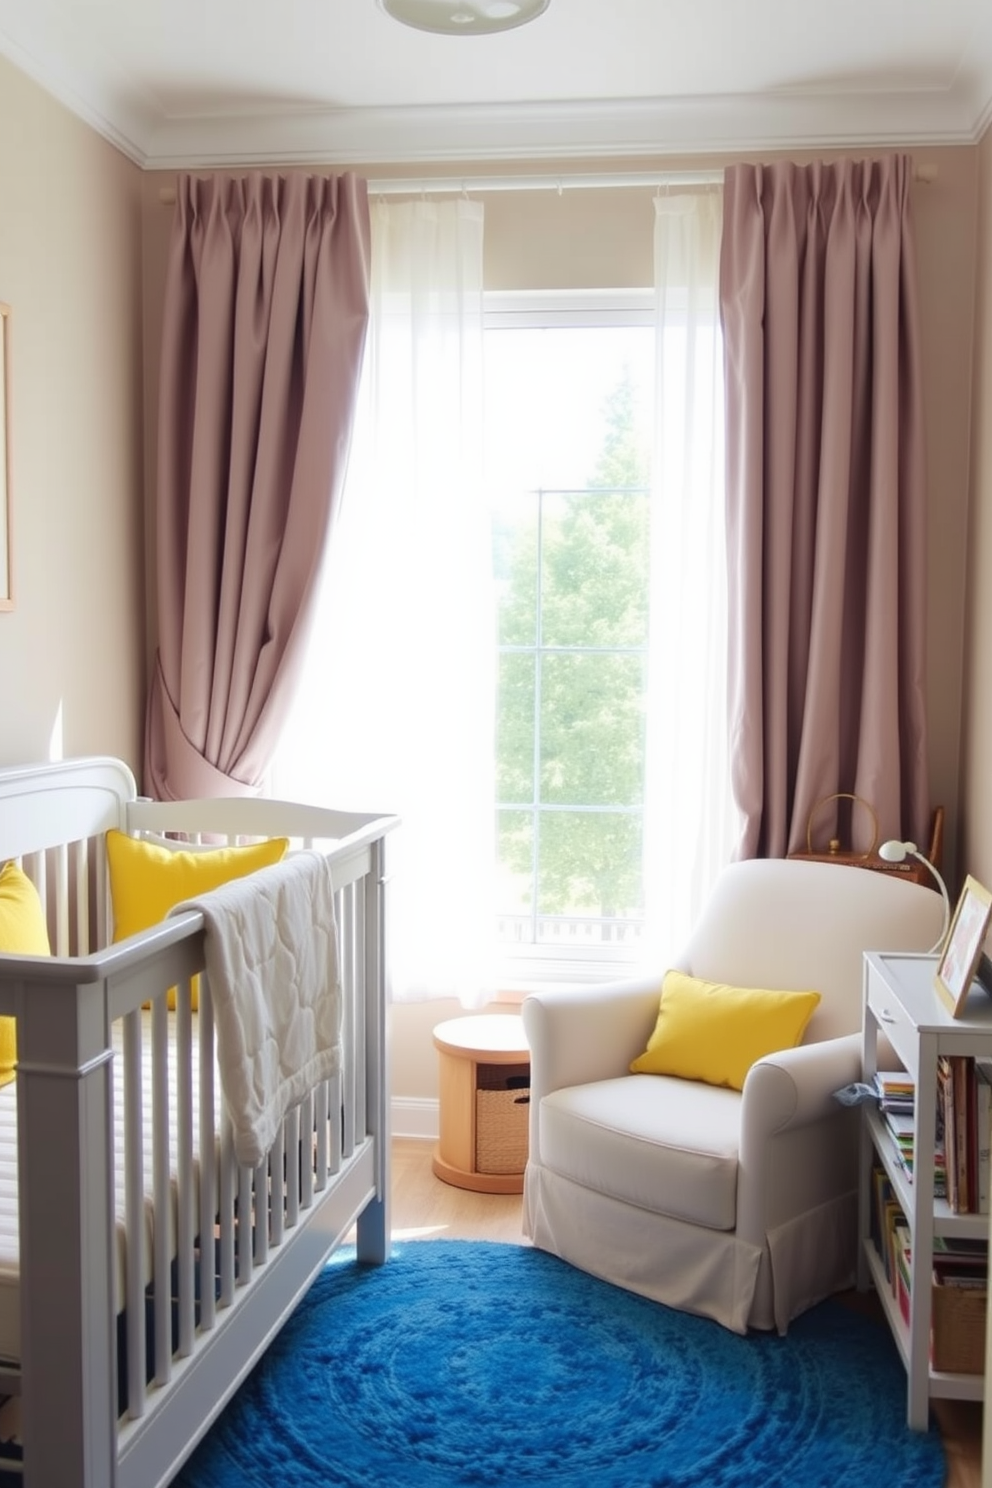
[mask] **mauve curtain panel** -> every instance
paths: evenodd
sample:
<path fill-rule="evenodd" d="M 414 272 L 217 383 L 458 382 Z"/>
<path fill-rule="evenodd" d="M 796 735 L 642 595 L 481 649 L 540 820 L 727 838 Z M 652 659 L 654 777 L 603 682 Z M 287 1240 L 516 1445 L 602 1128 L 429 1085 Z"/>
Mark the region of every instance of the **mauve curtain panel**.
<path fill-rule="evenodd" d="M 734 796 L 743 820 L 735 856 L 782 856 L 805 848 L 812 813 L 818 838 L 839 833 L 856 850 L 871 846 L 871 813 L 830 796 L 847 792 L 867 802 L 877 815 L 879 836 L 930 840 L 925 697 L 926 553 L 925 464 L 910 159 L 891 155 L 879 160 L 735 166 L 726 170 L 720 277 L 726 372 L 730 742 Z"/>
<path fill-rule="evenodd" d="M 316 580 L 343 484 L 368 321 L 370 238 L 366 182 L 354 176 L 272 175 L 255 172 L 243 176 L 179 177 L 164 302 L 158 439 L 157 534 L 158 648 L 147 710 L 144 789 L 157 799 L 252 794 L 259 789 L 277 742 L 308 636 Z"/>

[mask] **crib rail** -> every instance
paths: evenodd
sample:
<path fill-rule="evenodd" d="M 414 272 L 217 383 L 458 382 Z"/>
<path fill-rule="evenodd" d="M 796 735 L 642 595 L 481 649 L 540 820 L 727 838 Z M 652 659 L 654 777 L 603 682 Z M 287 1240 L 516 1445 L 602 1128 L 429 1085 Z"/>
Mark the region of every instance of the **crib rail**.
<path fill-rule="evenodd" d="M 243 841 L 276 834 L 328 851 L 333 873 L 342 993 L 343 1066 L 286 1117 L 270 1153 L 256 1169 L 239 1166 L 219 1092 L 213 1005 L 204 965 L 202 915 L 187 914 L 113 945 L 102 832 L 70 843 L 56 842 L 16 855 L 44 899 L 54 955 L 50 958 L 0 956 L 0 1014 L 18 1018 L 17 1110 L 20 1187 L 23 1438 L 31 1482 L 150 1488 L 166 1483 L 177 1468 L 177 1444 L 195 1445 L 338 1242 L 357 1219 L 360 1254 L 381 1261 L 388 1245 L 383 932 L 384 838 L 396 820 L 257 801 L 206 803 L 217 811 L 131 801 L 123 814 L 128 830 Z M 193 978 L 199 978 L 199 1011 L 192 1007 Z M 84 1476 L 67 1476 L 69 1464 L 85 1464 Z"/>

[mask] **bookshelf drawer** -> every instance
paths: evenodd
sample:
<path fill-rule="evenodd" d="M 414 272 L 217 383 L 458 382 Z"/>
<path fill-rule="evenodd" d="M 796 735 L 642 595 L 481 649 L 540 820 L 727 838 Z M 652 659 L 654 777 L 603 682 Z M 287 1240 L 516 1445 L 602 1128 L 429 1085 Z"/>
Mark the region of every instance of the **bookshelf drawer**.
<path fill-rule="evenodd" d="M 907 1069 L 915 1072 L 918 1058 L 918 1033 L 908 1013 L 885 982 L 874 974 L 868 977 L 868 1003 L 878 1027 L 900 1058 Z"/>

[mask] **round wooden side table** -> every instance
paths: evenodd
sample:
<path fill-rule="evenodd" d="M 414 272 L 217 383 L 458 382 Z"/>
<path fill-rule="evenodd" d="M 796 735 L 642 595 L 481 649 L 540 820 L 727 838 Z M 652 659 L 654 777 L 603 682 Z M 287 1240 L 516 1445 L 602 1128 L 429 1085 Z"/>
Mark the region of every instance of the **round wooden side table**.
<path fill-rule="evenodd" d="M 439 1059 L 439 1140 L 433 1158 L 433 1172 L 444 1182 L 477 1192 L 521 1193 L 527 1156 L 530 1082 L 529 1048 L 519 1015 L 485 1014 L 455 1018 L 438 1024 L 432 1032 Z"/>

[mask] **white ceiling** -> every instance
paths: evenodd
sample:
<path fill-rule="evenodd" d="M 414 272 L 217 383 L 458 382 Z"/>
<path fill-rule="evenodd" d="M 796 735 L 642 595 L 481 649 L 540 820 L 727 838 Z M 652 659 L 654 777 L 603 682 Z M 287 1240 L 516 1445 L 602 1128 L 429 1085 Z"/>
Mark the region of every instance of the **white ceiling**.
<path fill-rule="evenodd" d="M 372 0 L 0 0 L 0 51 L 143 166 L 171 168 L 286 161 L 340 163 L 656 156 L 792 146 L 914 146 L 975 141 L 992 119 L 992 0 L 554 0 L 538 20 L 501 35 L 448 37 L 416 32 L 389 19 Z"/>

